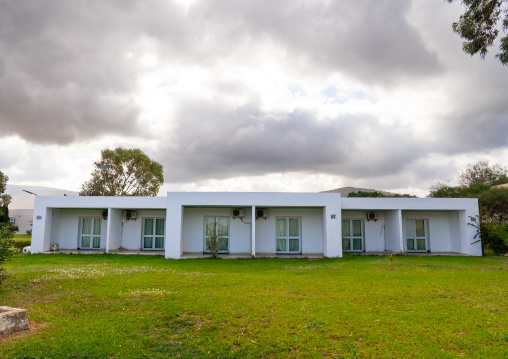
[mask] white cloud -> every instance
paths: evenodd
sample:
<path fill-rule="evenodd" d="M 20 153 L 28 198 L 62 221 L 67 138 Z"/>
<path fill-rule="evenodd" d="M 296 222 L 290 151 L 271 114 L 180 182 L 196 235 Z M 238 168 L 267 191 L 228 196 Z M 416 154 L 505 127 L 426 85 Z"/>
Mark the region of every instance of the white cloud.
<path fill-rule="evenodd" d="M 451 30 L 451 24 L 461 13 L 459 4 L 399 0 L 323 1 L 259 1 L 255 3 L 224 0 L 198 2 L 189 0 L 145 2 L 141 1 L 101 2 L 51 0 L 26 4 L 4 0 L 0 17 L 0 137 L 5 153 L 0 160 L 0 169 L 11 177 L 11 183 L 57 186 L 75 191 L 89 176 L 93 162 L 99 158 L 101 149 L 119 146 L 138 147 L 165 166 L 166 190 L 236 190 L 317 191 L 352 185 L 424 195 L 434 180 L 452 179 L 468 163 L 485 158 L 506 165 L 508 122 L 506 70 L 490 57 L 483 61 L 461 53 L 461 40 Z"/>

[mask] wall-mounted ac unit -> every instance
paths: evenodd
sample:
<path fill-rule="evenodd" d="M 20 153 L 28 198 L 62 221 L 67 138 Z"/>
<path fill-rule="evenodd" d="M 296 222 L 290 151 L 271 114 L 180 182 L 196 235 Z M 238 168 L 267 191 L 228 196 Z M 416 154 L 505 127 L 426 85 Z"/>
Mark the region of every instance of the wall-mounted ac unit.
<path fill-rule="evenodd" d="M 136 211 L 128 210 L 124 212 L 124 218 L 128 220 L 133 219 L 135 220 L 137 217 L 137 213 Z"/>
<path fill-rule="evenodd" d="M 50 243 L 50 251 L 58 251 L 59 249 L 59 244 L 57 243 Z"/>
<path fill-rule="evenodd" d="M 232 214 L 233 217 L 236 218 L 243 218 L 245 215 L 245 213 L 243 209 L 233 209 Z"/>
<path fill-rule="evenodd" d="M 372 220 L 377 221 L 378 219 L 377 213 L 373 212 L 368 212 L 367 215 L 367 221 L 371 221 Z"/>
<path fill-rule="evenodd" d="M 264 218 L 266 219 L 269 215 L 269 213 L 267 209 L 256 209 L 256 219 L 260 218 Z"/>

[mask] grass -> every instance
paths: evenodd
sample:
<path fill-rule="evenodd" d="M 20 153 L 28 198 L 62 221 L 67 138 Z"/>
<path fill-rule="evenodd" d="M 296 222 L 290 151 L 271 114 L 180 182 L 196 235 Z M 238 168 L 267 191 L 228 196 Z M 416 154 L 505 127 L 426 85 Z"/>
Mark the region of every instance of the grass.
<path fill-rule="evenodd" d="M 13 239 L 16 240 L 31 240 L 31 235 L 27 234 L 15 234 Z"/>
<path fill-rule="evenodd" d="M 29 309 L 31 322 L 47 325 L 32 334 L 1 343 L 0 357 L 89 358 L 164 358 L 171 357 L 194 358 L 300 358 L 304 357 L 373 358 L 386 357 L 409 358 L 508 358 L 508 257 L 426 257 L 398 256 L 391 271 L 387 258 L 371 256 L 347 256 L 342 259 L 327 259 L 312 261 L 304 259 L 166 260 L 159 256 L 77 255 L 19 255 L 5 265 L 10 276 L 0 294 L 0 302 L 5 305 Z"/>

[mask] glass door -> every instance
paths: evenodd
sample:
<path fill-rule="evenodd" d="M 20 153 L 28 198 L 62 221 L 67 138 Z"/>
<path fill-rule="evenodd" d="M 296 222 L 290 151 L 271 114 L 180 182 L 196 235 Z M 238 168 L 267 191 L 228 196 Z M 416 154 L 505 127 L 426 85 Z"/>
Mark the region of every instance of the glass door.
<path fill-rule="evenodd" d="M 426 220 L 406 220 L 406 231 L 407 251 L 427 251 L 427 247 L 426 224 Z"/>
<path fill-rule="evenodd" d="M 300 244 L 301 240 L 300 231 L 300 218 L 277 218 L 276 223 L 276 253 L 301 253 Z"/>
<path fill-rule="evenodd" d="M 80 249 L 99 249 L 101 240 L 101 224 L 102 220 L 99 218 L 82 218 L 81 228 L 80 243 Z"/>

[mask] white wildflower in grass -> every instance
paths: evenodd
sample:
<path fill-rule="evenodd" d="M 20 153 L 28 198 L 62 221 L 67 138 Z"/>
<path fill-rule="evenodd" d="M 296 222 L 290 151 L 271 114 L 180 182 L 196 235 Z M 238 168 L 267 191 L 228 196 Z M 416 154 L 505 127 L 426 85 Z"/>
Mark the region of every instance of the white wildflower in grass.
<path fill-rule="evenodd" d="M 126 292 L 120 292 L 120 296 L 133 297 L 150 296 L 154 297 L 155 296 L 161 296 L 169 294 L 171 294 L 171 292 L 164 289 L 156 288 L 153 288 L 149 289 L 143 289 L 145 290 L 140 289 L 130 290 Z"/>
<path fill-rule="evenodd" d="M 148 266 L 112 266 L 104 264 L 85 264 L 81 265 L 66 265 L 53 268 L 48 272 L 56 275 L 43 276 L 48 278 L 67 279 L 90 278 L 94 278 L 108 276 L 126 275 L 134 273 L 151 272 L 168 272 L 168 270 L 159 268 L 155 268 Z"/>

